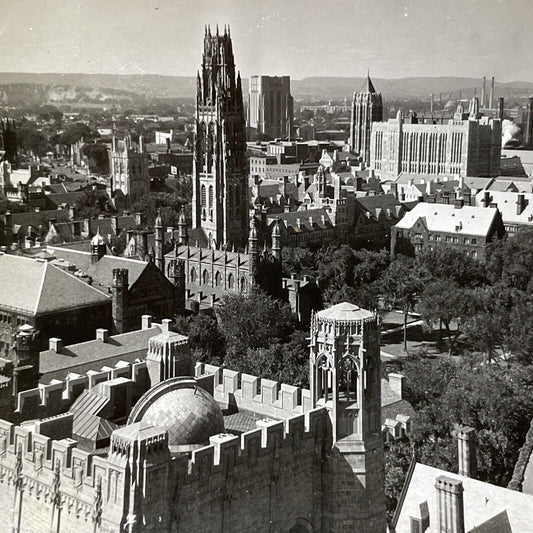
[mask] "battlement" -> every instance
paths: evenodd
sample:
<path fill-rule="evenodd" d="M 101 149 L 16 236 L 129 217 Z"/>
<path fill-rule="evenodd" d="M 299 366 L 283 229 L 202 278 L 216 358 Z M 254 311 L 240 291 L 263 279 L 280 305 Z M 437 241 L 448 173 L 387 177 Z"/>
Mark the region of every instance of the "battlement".
<path fill-rule="evenodd" d="M 308 412 L 312 409 L 311 394 L 309 390 L 242 373 L 203 363 L 197 363 L 195 367 L 195 378 L 203 377 L 202 383 L 217 401 L 227 406 L 235 406 L 239 409 L 250 411 L 274 418 L 283 419 Z M 208 376 L 212 380 L 206 380 Z"/>
<path fill-rule="evenodd" d="M 90 390 L 98 384 L 121 377 L 131 380 L 133 384 L 133 398 L 138 398 L 149 388 L 150 384 L 145 361 L 131 363 L 124 361 L 119 361 L 112 367 L 104 366 L 99 370 L 90 370 L 82 375 L 73 373 L 69 374 L 65 380 L 53 380 L 48 384 L 39 384 L 37 388 L 26 390 L 18 393 L 15 413 L 23 419 L 35 417 L 47 417 L 66 412 L 84 390 Z"/>

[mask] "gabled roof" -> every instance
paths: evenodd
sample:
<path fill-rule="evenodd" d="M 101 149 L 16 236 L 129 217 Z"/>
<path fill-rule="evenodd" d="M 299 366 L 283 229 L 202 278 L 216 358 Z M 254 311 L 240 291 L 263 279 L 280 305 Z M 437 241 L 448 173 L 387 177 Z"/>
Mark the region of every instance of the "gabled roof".
<path fill-rule="evenodd" d="M 533 514 L 533 496 L 494 485 L 471 478 L 422 464 L 416 463 L 408 484 L 405 488 L 404 498 L 398 513 L 398 518 L 395 529 L 396 533 L 411 533 L 410 517 L 421 518 L 420 505 L 424 504 L 429 511 L 429 518 L 432 530 L 438 531 L 438 514 L 435 484 L 437 477 L 444 476 L 461 481 L 463 486 L 464 516 L 465 532 L 493 533 L 492 532 L 504 533 L 508 531 L 519 533 L 531 531 L 531 518 Z M 494 524 L 499 524 L 500 529 L 494 529 Z"/>
<path fill-rule="evenodd" d="M 533 194 L 527 194 L 515 192 L 504 192 L 490 190 L 490 204 L 494 203 L 500 212 L 505 223 L 529 223 L 533 226 Z M 523 195 L 525 205 L 520 214 L 517 214 L 517 204 L 519 194 Z M 476 205 L 480 206 L 486 191 L 480 191 L 476 196 Z"/>
<path fill-rule="evenodd" d="M 400 215 L 402 211 L 402 205 L 393 194 L 382 194 L 355 198 L 355 204 L 356 210 L 366 214 L 377 221 L 382 213 L 387 219 L 397 219 Z"/>
<path fill-rule="evenodd" d="M 113 269 L 118 268 L 124 268 L 128 270 L 128 279 L 129 289 L 136 282 L 148 266 L 148 262 L 138 260 L 134 259 L 115 256 L 104 255 L 101 259 L 87 268 L 86 273 L 93 278 L 94 286 L 106 292 L 108 287 L 111 287 L 113 280 Z"/>
<path fill-rule="evenodd" d="M 288 230 L 297 233 L 308 230 L 309 231 L 317 228 L 324 229 L 334 227 L 327 211 L 325 208 L 314 208 L 311 209 L 296 211 L 285 213 L 281 213 L 273 215 L 267 215 L 268 224 L 272 224 L 278 217 Z M 298 219 L 300 222 L 300 228 L 298 225 Z"/>
<path fill-rule="evenodd" d="M 72 275 L 44 260 L 34 259 L 14 255 L 0 254 L 0 279 L 3 287 L 0 293 L 0 306 L 17 310 L 33 315 L 48 313 L 107 303 L 111 300 L 99 291 Z"/>
<path fill-rule="evenodd" d="M 412 210 L 406 213 L 403 217 L 394 227 L 401 229 L 409 229 L 413 228 L 419 219 L 424 219 L 427 229 L 431 232 L 438 232 L 455 233 L 467 235 L 487 236 L 492 225 L 498 215 L 498 210 L 493 208 L 488 208 L 468 206 L 457 208 L 454 205 L 446 204 L 418 203 Z"/>

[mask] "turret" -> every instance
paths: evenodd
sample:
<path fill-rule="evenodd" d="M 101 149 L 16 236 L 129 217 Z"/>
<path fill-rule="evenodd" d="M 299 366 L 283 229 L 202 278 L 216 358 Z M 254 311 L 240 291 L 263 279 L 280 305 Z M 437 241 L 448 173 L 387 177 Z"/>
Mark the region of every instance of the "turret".
<path fill-rule="evenodd" d="M 115 331 L 118 333 L 123 333 L 128 331 L 128 302 L 129 298 L 128 269 L 113 269 L 112 294 L 112 312 Z"/>
<path fill-rule="evenodd" d="M 186 246 L 188 242 L 187 225 L 185 214 L 184 210 L 182 209 L 179 217 L 178 226 L 178 244 L 181 246 Z"/>
<path fill-rule="evenodd" d="M 185 312 L 185 303 L 186 299 L 185 294 L 185 261 L 178 259 L 171 259 L 168 266 L 168 277 L 175 288 L 176 296 L 175 313 L 182 316 Z"/>
<path fill-rule="evenodd" d="M 34 327 L 29 324 L 24 324 L 18 328 L 16 335 L 15 353 L 13 363 L 13 385 L 12 392 L 15 397 L 19 391 L 28 389 L 35 386 L 38 379 L 39 371 L 39 352 L 37 345 L 38 332 Z"/>
<path fill-rule="evenodd" d="M 272 232 L 272 254 L 279 262 L 281 259 L 282 245 L 281 222 L 280 218 L 277 216 Z"/>
<path fill-rule="evenodd" d="M 253 285 L 257 284 L 258 280 L 259 254 L 258 239 L 258 235 L 256 225 L 256 220 L 254 215 L 250 219 L 250 229 L 248 241 L 248 250 L 250 265 L 250 284 Z"/>
<path fill-rule="evenodd" d="M 100 234 L 98 226 L 97 232 L 91 240 L 91 265 L 97 262 L 105 255 L 106 249 L 106 245 L 104 240 Z"/>
<path fill-rule="evenodd" d="M 160 271 L 164 273 L 164 230 L 161 213 L 161 211 L 159 208 L 155 222 L 155 264 Z"/>

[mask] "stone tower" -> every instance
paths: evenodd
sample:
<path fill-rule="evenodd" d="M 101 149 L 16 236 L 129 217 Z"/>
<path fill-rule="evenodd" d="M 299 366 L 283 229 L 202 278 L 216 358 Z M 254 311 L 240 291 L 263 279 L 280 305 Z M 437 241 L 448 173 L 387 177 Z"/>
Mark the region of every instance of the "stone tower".
<path fill-rule="evenodd" d="M 368 74 L 366 79 L 360 91 L 355 93 L 353 98 L 351 119 L 350 138 L 350 149 L 356 152 L 362 157 L 362 161 L 368 165 L 370 162 L 370 151 L 371 129 L 373 122 L 381 122 L 383 119 L 383 106 L 381 93 L 377 93 Z"/>
<path fill-rule="evenodd" d="M 116 333 L 123 333 L 128 331 L 128 293 L 129 289 L 128 278 L 128 269 L 113 269 L 112 294 L 112 311 L 114 326 Z"/>
<path fill-rule="evenodd" d="M 380 343 L 378 318 L 376 314 L 349 303 L 342 303 L 314 314 L 311 323 L 310 365 L 312 407 L 324 406 L 329 413 L 332 431 L 332 449 L 326 456 L 324 468 L 324 507 L 322 531 L 338 532 L 384 533 L 386 529 L 385 510 L 383 446 L 381 432 Z"/>
<path fill-rule="evenodd" d="M 12 119 L 3 119 L 1 122 L 1 129 L 0 133 L 1 143 L 1 149 L 5 151 L 6 158 L 12 166 L 12 168 L 18 168 L 18 148 L 15 121 Z"/>
<path fill-rule="evenodd" d="M 100 234 L 98 227 L 97 232 L 91 240 L 91 264 L 97 263 L 106 253 L 106 245 L 104 240 Z"/>
<path fill-rule="evenodd" d="M 223 35 L 219 35 L 218 28 L 214 36 L 208 27 L 205 32 L 202 68 L 197 77 L 196 127 L 194 149 L 193 176 L 192 230 L 203 232 L 203 237 L 211 246 L 222 247 L 244 247 L 248 233 L 248 196 L 246 170 L 246 147 L 244 114 L 240 73 L 236 76 L 230 31 L 225 29 Z"/>
<path fill-rule="evenodd" d="M 154 228 L 155 230 L 155 264 L 160 271 L 164 273 L 165 268 L 164 247 L 164 230 L 161 213 L 161 211 L 159 208 L 157 215 Z"/>

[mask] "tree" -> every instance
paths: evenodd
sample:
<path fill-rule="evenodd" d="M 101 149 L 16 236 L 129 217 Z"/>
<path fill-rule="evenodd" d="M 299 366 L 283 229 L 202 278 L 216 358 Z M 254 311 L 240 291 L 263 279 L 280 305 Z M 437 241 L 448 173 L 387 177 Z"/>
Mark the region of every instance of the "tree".
<path fill-rule="evenodd" d="M 98 133 L 83 122 L 77 122 L 66 127 L 62 134 L 60 136 L 59 141 L 61 144 L 68 145 L 73 144 L 79 141 L 83 138 L 84 141 L 89 141 L 94 139 L 98 137 Z"/>
<path fill-rule="evenodd" d="M 187 317 L 179 316 L 174 317 L 174 326 L 177 332 L 188 336 L 193 359 L 197 361 L 218 365 L 223 363 L 225 352 L 225 344 L 224 339 L 218 327 L 217 320 L 213 315 L 198 314 Z"/>
<path fill-rule="evenodd" d="M 259 291 L 255 291 L 248 295 L 237 293 L 228 293 L 223 296 L 221 304 L 217 306 L 215 310 L 220 330 L 226 342 L 227 353 L 231 355 L 244 354 L 250 349 L 267 348 L 278 342 L 282 343 L 288 341 L 291 334 L 294 330 L 294 319 L 288 305 L 274 299 Z"/>
<path fill-rule="evenodd" d="M 157 214 L 160 208 L 164 226 L 171 226 L 176 228 L 178 225 L 181 208 L 188 205 L 188 199 L 174 193 L 151 192 L 142 197 L 133 206 L 134 211 L 142 212 L 144 216 L 144 225 L 148 228 L 153 228 Z"/>
<path fill-rule="evenodd" d="M 471 291 L 461 288 L 455 281 L 445 280 L 438 280 L 427 284 L 420 296 L 418 306 L 418 310 L 427 327 L 431 329 L 438 327 L 444 326 L 446 332 L 449 354 L 452 354 L 457 340 L 462 331 L 462 325 L 468 317 L 472 314 L 471 297 Z M 455 324 L 455 331 L 452 331 L 452 324 Z"/>
<path fill-rule="evenodd" d="M 433 249 L 425 248 L 417 255 L 417 261 L 421 268 L 426 273 L 426 277 L 433 280 L 451 280 L 463 287 L 469 287 L 482 285 L 486 280 L 483 265 L 477 260 L 467 255 L 463 252 L 449 246 L 440 246 Z"/>
<path fill-rule="evenodd" d="M 422 288 L 422 280 L 419 272 L 417 271 L 415 263 L 411 258 L 400 256 L 391 263 L 381 280 L 381 289 L 386 304 L 390 307 L 398 307 L 403 311 L 404 317 L 404 350 L 407 350 L 407 321 L 409 312 L 413 311 L 416 300 L 417 293 Z"/>
<path fill-rule="evenodd" d="M 287 277 L 294 273 L 297 274 L 304 274 L 316 276 L 315 263 L 315 256 L 312 251 L 306 248 L 298 247 L 284 247 L 282 250 L 282 255 L 283 275 Z"/>

